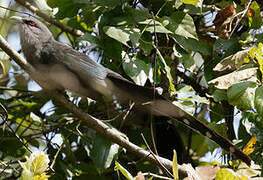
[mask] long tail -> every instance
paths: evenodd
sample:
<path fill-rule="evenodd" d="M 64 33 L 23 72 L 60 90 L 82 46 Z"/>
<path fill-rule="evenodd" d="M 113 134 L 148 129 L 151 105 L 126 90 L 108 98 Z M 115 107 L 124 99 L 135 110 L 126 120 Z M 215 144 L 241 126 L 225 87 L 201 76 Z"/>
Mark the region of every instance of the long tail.
<path fill-rule="evenodd" d="M 245 162 L 246 164 L 250 165 L 251 163 L 251 158 L 245 154 L 236 146 L 231 143 L 231 141 L 222 136 L 215 131 L 211 129 L 206 125 L 202 122 L 198 120 L 194 117 L 184 111 L 170 102 L 169 101 L 161 100 L 155 100 L 144 104 L 146 107 L 147 105 L 149 110 L 150 108 L 154 114 L 157 115 L 167 116 L 174 120 L 178 121 L 182 123 L 195 131 L 208 138 L 216 143 L 222 148 L 227 151 L 233 154 L 236 158 L 241 160 Z"/>
<path fill-rule="evenodd" d="M 211 129 L 206 125 L 180 108 L 175 105 L 170 101 L 157 94 L 157 95 L 153 96 L 153 89 L 149 88 L 142 87 L 134 84 L 128 81 L 123 81 L 121 79 L 114 77 L 108 77 L 114 84 L 114 85 L 120 89 L 119 92 L 121 95 L 120 99 L 129 99 L 134 101 L 138 105 L 142 105 L 153 113 L 153 115 L 162 116 L 168 117 L 181 123 L 185 125 L 204 136 L 208 138 L 216 143 L 222 148 L 227 151 L 233 154 L 236 158 L 241 160 L 250 166 L 251 163 L 251 158 L 245 154 L 236 146 L 231 143 L 231 141 L 222 136 L 215 131 Z"/>

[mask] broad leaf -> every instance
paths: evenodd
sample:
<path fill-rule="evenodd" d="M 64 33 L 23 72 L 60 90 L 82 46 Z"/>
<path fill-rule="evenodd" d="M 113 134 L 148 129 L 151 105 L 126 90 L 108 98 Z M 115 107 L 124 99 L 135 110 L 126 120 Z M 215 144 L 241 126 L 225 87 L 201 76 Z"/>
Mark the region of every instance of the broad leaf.
<path fill-rule="evenodd" d="M 245 128 L 249 135 L 253 136 L 257 136 L 258 139 L 262 139 L 263 137 L 263 131 L 262 133 L 263 126 L 261 121 L 262 121 L 261 117 L 256 113 L 244 112 L 242 112 L 242 117 L 241 122 L 242 124 Z"/>
<path fill-rule="evenodd" d="M 256 87 L 256 83 L 255 82 L 247 81 L 246 82 L 242 82 L 232 85 L 227 91 L 227 95 L 229 103 L 234 106 L 237 106 L 238 109 L 243 110 L 249 110 L 253 108 L 253 102 L 255 94 Z"/>
<path fill-rule="evenodd" d="M 252 48 L 249 48 L 238 52 L 233 55 L 227 57 L 220 61 L 213 70 L 216 71 L 233 71 L 240 68 L 243 63 L 244 65 L 244 61 L 248 54 L 251 49 Z"/>
<path fill-rule="evenodd" d="M 139 40 L 140 32 L 140 30 L 136 28 L 126 27 L 122 26 L 118 27 L 110 26 L 105 26 L 103 29 L 105 33 L 106 34 L 110 37 L 116 40 L 129 47 L 130 47 L 127 42 L 130 41 L 131 41 L 133 46 L 136 46 Z"/>
<path fill-rule="evenodd" d="M 161 61 L 164 66 L 164 71 L 165 69 L 166 76 L 169 81 L 169 85 L 170 85 L 169 87 L 171 91 L 175 92 L 175 88 L 173 82 L 173 78 L 171 74 L 171 70 L 169 66 L 167 65 L 165 60 L 158 49 L 156 48 L 157 53 Z"/>
<path fill-rule="evenodd" d="M 149 68 L 145 62 L 135 57 L 133 58 L 129 58 L 126 54 L 126 57 L 124 54 L 124 61 L 122 65 L 125 72 L 135 83 L 139 85 L 144 86 L 148 78 L 149 74 Z"/>
<path fill-rule="evenodd" d="M 181 11 L 178 11 L 174 13 L 169 17 L 165 16 L 163 19 L 163 25 L 169 30 L 178 35 L 182 36 L 186 38 L 190 38 L 197 39 L 196 28 L 195 30 L 195 25 L 191 16 Z"/>
<path fill-rule="evenodd" d="M 263 117 L 263 86 L 261 86 L 257 88 L 255 94 L 254 105 L 255 103 L 255 108 L 261 117 Z"/>
<path fill-rule="evenodd" d="M 216 176 L 215 180 L 228 180 L 226 179 L 231 180 L 229 179 L 234 180 L 239 180 L 239 179 L 235 172 L 231 169 L 225 168 L 220 169 L 216 174 Z"/>
<path fill-rule="evenodd" d="M 256 81 L 256 77 L 255 76 L 257 72 L 257 68 L 251 68 L 247 69 L 238 71 L 235 71 L 229 74 L 222 76 L 219 77 L 215 79 L 208 82 L 210 84 L 215 84 L 215 87 L 219 89 L 227 89 L 234 84 L 241 82 L 243 80 L 247 80 Z"/>
<path fill-rule="evenodd" d="M 156 20 L 151 19 L 147 19 L 147 20 L 139 22 L 137 23 L 144 25 L 146 25 L 145 28 L 146 31 L 152 32 L 163 33 L 168 34 L 172 33 L 172 32 L 165 28 L 163 24 Z"/>
<path fill-rule="evenodd" d="M 128 171 L 120 164 L 116 161 L 115 162 L 115 166 L 114 170 L 116 171 L 120 171 L 125 177 L 127 180 L 133 180 L 134 179 L 133 176 L 128 172 L 130 171 Z"/>
<path fill-rule="evenodd" d="M 252 29 L 258 29 L 260 28 L 262 24 L 262 20 L 261 16 L 260 7 L 256 1 L 253 1 L 250 6 L 248 10 L 249 28 L 250 27 Z"/>
<path fill-rule="evenodd" d="M 181 0 L 184 4 L 188 4 L 195 5 L 201 0 Z"/>
<path fill-rule="evenodd" d="M 103 173 L 111 164 L 114 158 L 117 154 L 119 151 L 119 145 L 113 143 L 104 137 L 100 135 L 96 134 L 96 136 L 94 139 L 93 147 L 91 150 L 90 154 L 95 166 L 99 173 Z"/>

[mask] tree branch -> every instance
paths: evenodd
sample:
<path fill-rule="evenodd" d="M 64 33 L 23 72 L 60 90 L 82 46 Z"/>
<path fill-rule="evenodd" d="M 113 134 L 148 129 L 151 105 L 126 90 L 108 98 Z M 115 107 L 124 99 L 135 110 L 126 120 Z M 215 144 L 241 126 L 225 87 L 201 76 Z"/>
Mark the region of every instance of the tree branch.
<path fill-rule="evenodd" d="M 65 109 L 72 113 L 84 123 L 86 123 L 89 127 L 93 129 L 98 133 L 106 137 L 116 144 L 118 144 L 137 156 L 144 159 L 149 161 L 159 166 L 160 161 L 165 168 L 172 169 L 172 162 L 169 160 L 156 155 L 153 156 L 149 151 L 147 151 L 132 143 L 122 136 L 114 129 L 108 126 L 100 120 L 95 118 L 84 112 L 66 99 L 60 92 L 47 90 L 48 88 L 48 83 L 45 83 L 44 77 L 38 72 L 22 57 L 14 50 L 10 46 L 0 34 L 0 48 L 4 51 L 22 68 L 37 82 L 47 91 L 48 95 L 52 97 L 55 101 L 62 105 Z M 179 173 L 186 176 L 186 170 L 182 166 L 178 165 Z M 158 160 L 157 162 L 156 157 Z"/>
<path fill-rule="evenodd" d="M 180 71 L 177 69 L 175 69 L 175 72 L 177 76 L 181 77 L 184 81 L 185 84 L 190 85 L 191 85 L 196 92 L 202 97 L 206 97 L 208 98 L 206 94 L 208 94 L 208 92 L 209 94 L 208 89 L 205 88 L 200 85 L 196 82 L 196 79 L 194 79 L 188 76 L 184 73 Z"/>
<path fill-rule="evenodd" d="M 71 27 L 67 26 L 59 21 L 59 20 L 54 19 L 53 17 L 49 16 L 46 14 L 40 11 L 39 9 L 32 5 L 28 2 L 24 0 L 16 0 L 19 4 L 25 7 L 34 13 L 41 17 L 48 22 L 55 25 L 61 29 L 62 29 L 62 31 L 71 33 L 72 35 L 79 36 L 83 36 L 84 34 L 83 32 L 77 29 L 75 29 Z"/>

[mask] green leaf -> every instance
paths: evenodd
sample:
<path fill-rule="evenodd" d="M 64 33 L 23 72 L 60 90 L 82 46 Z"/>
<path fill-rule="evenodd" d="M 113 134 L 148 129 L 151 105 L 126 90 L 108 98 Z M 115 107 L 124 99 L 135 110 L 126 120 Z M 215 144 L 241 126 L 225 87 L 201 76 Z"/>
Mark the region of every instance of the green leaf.
<path fill-rule="evenodd" d="M 172 32 L 165 28 L 163 24 L 156 20 L 150 19 L 148 19 L 143 21 L 137 22 L 142 25 L 146 25 L 145 28 L 146 31 L 152 32 L 163 33 L 168 34 L 172 33 Z"/>
<path fill-rule="evenodd" d="M 107 168 L 109 168 L 113 160 L 119 151 L 119 145 L 113 143 L 104 137 L 98 134 L 97 133 L 95 139 L 94 137 L 93 147 L 91 150 L 90 155 L 92 159 L 95 166 L 99 173 L 103 173 Z"/>
<path fill-rule="evenodd" d="M 263 137 L 263 130 L 262 132 L 263 127 L 262 118 L 256 113 L 246 112 L 242 112 L 242 117 L 241 122 L 245 129 L 249 135 L 254 136 L 255 136 L 259 139 L 262 139 Z M 243 139 L 246 139 L 246 137 L 243 137 Z M 249 140 L 248 138 L 247 141 Z"/>
<path fill-rule="evenodd" d="M 174 92 L 175 92 L 175 88 L 173 82 L 173 78 L 171 74 L 171 70 L 169 66 L 167 65 L 165 60 L 158 49 L 155 47 L 157 53 L 161 61 L 164 66 L 164 71 L 165 69 L 166 76 L 169 81 L 169 86 L 170 84 L 169 89 Z"/>
<path fill-rule="evenodd" d="M 79 10 L 79 9 L 83 9 L 89 4 L 81 3 L 80 3 L 74 0 L 47 0 L 47 4 L 51 7 L 53 8 L 57 8 L 59 9 L 58 13 L 55 14 L 56 18 L 63 19 L 67 17 L 73 17 L 77 15 Z"/>
<path fill-rule="evenodd" d="M 194 59 L 191 52 L 190 53 L 186 52 L 180 48 L 181 47 L 175 46 L 177 47 L 176 49 L 174 48 L 173 47 L 174 53 L 183 64 L 185 68 L 189 68 L 195 63 L 194 60 Z"/>
<path fill-rule="evenodd" d="M 228 100 L 231 105 L 236 106 L 237 106 L 238 109 L 243 110 L 249 110 L 253 108 L 253 101 L 255 96 L 256 84 L 255 82 L 247 81 L 246 82 L 242 82 L 232 85 L 227 91 Z"/>
<path fill-rule="evenodd" d="M 210 55 L 212 52 L 212 47 L 209 46 L 203 42 L 196 39 L 188 38 L 181 36 L 180 36 L 176 34 L 173 34 L 171 35 L 177 44 L 182 48 L 189 53 L 191 53 L 193 51 L 202 53 L 204 55 Z"/>
<path fill-rule="evenodd" d="M 108 59 L 113 59 L 116 61 L 121 61 L 122 59 L 121 55 L 122 51 L 122 44 L 120 42 L 116 41 L 111 38 L 107 36 L 102 40 L 100 41 L 100 45 L 103 50 L 104 50 L 105 56 L 103 57 L 107 58 L 107 61 L 104 63 L 108 63 L 110 64 L 106 64 L 108 68 L 115 65 L 108 61 Z"/>
<path fill-rule="evenodd" d="M 162 23 L 167 29 L 171 31 L 175 34 L 188 38 L 198 39 L 197 36 L 194 22 L 191 16 L 181 11 L 176 11 L 178 12 L 174 12 L 171 16 L 165 16 Z"/>
<path fill-rule="evenodd" d="M 201 0 L 181 0 L 184 4 L 188 4 L 195 5 Z"/>
<path fill-rule="evenodd" d="M 23 145 L 15 135 L 15 134 L 7 130 L 4 131 L 2 127 L 0 130 L 0 134 L 1 140 L 0 142 L 1 152 L 2 153 L 8 156 L 13 157 L 21 157 L 26 151 L 26 150 Z"/>
<path fill-rule="evenodd" d="M 253 1 L 250 6 L 250 11 L 253 11 L 253 15 L 251 18 L 250 16 L 248 17 L 249 21 L 249 27 L 252 29 L 258 29 L 260 28 L 262 24 L 262 20 L 261 16 L 260 7 L 257 3 L 256 1 Z"/>
<path fill-rule="evenodd" d="M 263 86 L 261 86 L 257 88 L 255 94 L 254 102 L 255 106 L 255 108 L 261 117 L 263 117 Z"/>
<path fill-rule="evenodd" d="M 99 42 L 97 41 L 99 41 L 97 37 L 94 36 L 89 33 L 85 33 L 84 36 L 76 38 L 76 42 L 88 41 L 89 43 L 94 44 L 98 44 Z"/>
<path fill-rule="evenodd" d="M 139 85 L 144 86 L 146 82 L 149 75 L 149 68 L 145 62 L 135 57 L 134 57 L 130 59 L 128 56 L 129 55 L 124 55 L 123 60 L 124 58 L 124 61 L 122 65 L 125 72 L 135 83 Z"/>
<path fill-rule="evenodd" d="M 110 37 L 116 40 L 129 47 L 131 47 L 126 43 L 130 40 L 131 41 L 133 46 L 137 45 L 137 44 L 139 40 L 140 34 L 140 30 L 136 28 L 126 27 L 122 26 L 118 27 L 110 26 L 106 26 L 104 27 L 103 28 L 104 32 Z"/>
<path fill-rule="evenodd" d="M 128 171 L 116 161 L 115 162 L 115 166 L 114 170 L 116 171 L 120 171 L 126 178 L 128 180 L 133 180 L 134 179 L 133 176 L 128 172 L 130 171 Z"/>
<path fill-rule="evenodd" d="M 94 0 L 93 2 L 98 6 L 103 6 L 114 7 L 122 3 L 120 2 L 122 1 L 116 0 Z M 86 1 L 87 2 L 86 0 L 80 0 L 84 2 Z M 89 0 L 88 2 L 90 2 Z"/>
<path fill-rule="evenodd" d="M 261 43 L 259 43 L 258 46 L 257 50 L 254 52 L 254 55 L 258 63 L 259 67 L 259 69 L 261 73 L 262 79 L 263 77 L 263 65 L 262 50 L 263 44 Z M 253 48 L 251 53 L 253 53 L 253 49 L 254 50 Z"/>
<path fill-rule="evenodd" d="M 225 90 L 217 89 L 213 92 L 213 94 L 212 95 L 215 102 L 218 102 L 223 100 L 227 100 L 227 94 Z"/>

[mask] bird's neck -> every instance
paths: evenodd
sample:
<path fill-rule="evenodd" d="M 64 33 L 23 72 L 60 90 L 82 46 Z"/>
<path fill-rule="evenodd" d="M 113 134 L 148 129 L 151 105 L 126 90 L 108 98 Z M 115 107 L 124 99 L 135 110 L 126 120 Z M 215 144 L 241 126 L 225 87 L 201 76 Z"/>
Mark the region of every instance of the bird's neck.
<path fill-rule="evenodd" d="M 53 37 L 36 37 L 34 34 L 30 33 L 29 34 L 25 34 L 20 37 L 21 41 L 22 50 L 24 54 L 24 55 L 31 65 L 34 65 L 36 62 L 41 60 L 41 51 L 43 44 L 49 44 L 49 41 L 50 42 L 54 41 Z M 51 44 L 53 43 L 50 43 Z"/>

